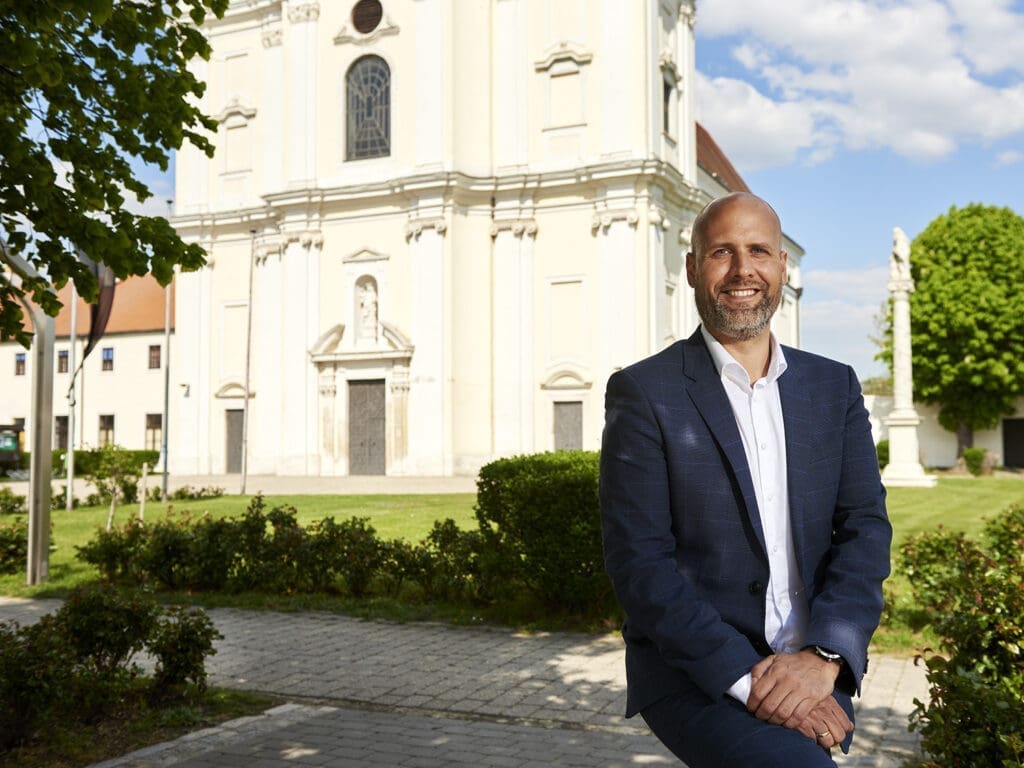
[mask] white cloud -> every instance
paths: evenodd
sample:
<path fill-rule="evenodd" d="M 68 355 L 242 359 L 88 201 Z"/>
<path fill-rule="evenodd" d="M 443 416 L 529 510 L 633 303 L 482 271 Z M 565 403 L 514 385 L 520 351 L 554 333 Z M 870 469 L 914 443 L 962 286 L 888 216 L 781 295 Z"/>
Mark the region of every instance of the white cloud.
<path fill-rule="evenodd" d="M 1024 133 L 1024 63 L 1019 54 L 1024 31 L 1024 16 L 1007 0 L 921 0 L 791 0 L 783 4 L 766 0 L 704 0 L 701 4 L 697 34 L 705 39 L 725 36 L 740 39 L 731 52 L 760 90 L 744 80 L 722 77 L 698 79 L 699 116 L 744 171 L 794 162 L 814 162 L 838 149 L 888 148 L 905 157 L 926 161 L 947 156 L 965 141 L 991 142 Z"/>
<path fill-rule="evenodd" d="M 804 270 L 801 275 L 806 297 L 811 301 L 824 299 L 854 302 L 864 306 L 870 306 L 872 311 L 877 311 L 882 302 L 887 298 L 889 271 L 887 267 L 872 267 L 874 268 L 839 270 Z"/>
<path fill-rule="evenodd" d="M 1024 161 L 1024 152 L 1015 150 L 1009 150 L 1000 153 L 997 157 L 997 165 L 1002 166 L 1010 166 Z"/>
<path fill-rule="evenodd" d="M 852 365 L 861 379 L 885 373 L 885 365 L 873 359 L 878 350 L 871 337 L 877 334 L 874 317 L 879 307 L 839 300 L 815 301 L 808 299 L 801 303 L 801 348 Z"/>

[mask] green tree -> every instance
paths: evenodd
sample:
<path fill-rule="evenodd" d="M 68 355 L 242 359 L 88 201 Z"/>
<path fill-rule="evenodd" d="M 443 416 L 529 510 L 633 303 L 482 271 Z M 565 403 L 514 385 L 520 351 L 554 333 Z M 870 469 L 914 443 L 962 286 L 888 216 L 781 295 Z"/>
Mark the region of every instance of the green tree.
<path fill-rule="evenodd" d="M 61 305 L 47 289 L 48 280 L 60 288 L 71 278 L 82 295 L 94 299 L 98 285 L 92 271 L 77 260 L 76 249 L 109 266 L 118 278 L 151 273 L 164 285 L 171 280 L 175 265 L 194 270 L 205 262 L 201 247 L 182 242 L 165 218 L 138 215 L 124 209 L 125 197 L 130 191 L 141 201 L 151 196 L 147 186 L 135 178 L 130 163 L 140 161 L 167 169 L 170 152 L 188 141 L 209 155 L 214 151 L 207 135 L 217 124 L 199 111 L 198 101 L 205 87 L 187 67 L 195 56 L 209 58 L 211 48 L 199 28 L 210 12 L 221 18 L 229 0 L 0 0 L 0 245 L 25 259 L 49 279 L 27 279 L 19 286 L 0 279 L 0 340 L 15 339 L 27 347 L 31 337 L 25 330 L 20 298 L 27 295 L 52 315 Z"/>
<path fill-rule="evenodd" d="M 1024 293 L 1020 288 L 1020 276 L 1024 271 L 1024 219 L 1008 208 L 972 204 L 960 209 L 954 207 L 930 223 L 912 242 L 911 265 L 916 290 L 911 295 L 912 358 L 915 400 L 939 405 L 939 424 L 958 435 L 958 455 L 973 444 L 973 430 L 993 428 L 1002 416 L 1015 413 L 1015 401 L 1024 394 Z M 891 359 L 891 333 L 883 355 Z"/>

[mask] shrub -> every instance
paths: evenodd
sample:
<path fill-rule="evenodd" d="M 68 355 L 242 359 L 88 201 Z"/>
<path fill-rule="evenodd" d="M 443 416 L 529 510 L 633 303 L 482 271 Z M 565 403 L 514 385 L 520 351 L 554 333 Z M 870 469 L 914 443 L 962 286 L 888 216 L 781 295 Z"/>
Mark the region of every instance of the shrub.
<path fill-rule="evenodd" d="M 876 449 L 879 469 L 882 470 L 888 465 L 890 458 L 890 444 L 888 439 L 882 439 L 877 444 Z"/>
<path fill-rule="evenodd" d="M 112 586 L 100 584 L 81 587 L 71 592 L 55 616 L 62 629 L 66 632 L 75 661 L 104 676 L 126 666 L 133 656 L 142 649 L 154 628 L 159 609 L 151 595 L 135 591 L 123 592 Z"/>
<path fill-rule="evenodd" d="M 69 696 L 73 667 L 68 663 L 69 649 L 66 635 L 52 616 L 44 616 L 35 624 L 22 628 L 11 622 L 0 622 L 0 749 L 8 749 L 31 738 L 48 718 L 62 712 Z"/>
<path fill-rule="evenodd" d="M 146 529 L 140 520 L 134 519 L 129 521 L 122 527 L 113 527 L 109 530 L 98 529 L 95 538 L 83 545 L 76 546 L 77 558 L 97 567 L 102 578 L 110 583 L 135 584 L 145 581 L 142 554 L 143 549 L 146 545 Z"/>
<path fill-rule="evenodd" d="M 565 451 L 501 459 L 484 466 L 479 473 L 476 511 L 484 547 L 491 550 L 485 567 L 487 579 L 493 584 L 520 582 L 551 607 L 573 610 L 607 606 L 611 588 L 604 571 L 598 497 L 598 456 L 597 452 Z"/>
<path fill-rule="evenodd" d="M 163 693 L 191 682 L 201 691 L 206 690 L 206 679 L 205 658 L 216 653 L 213 643 L 218 639 L 223 639 L 223 635 L 216 629 L 206 613 L 201 610 L 175 606 L 167 610 L 155 625 L 148 643 L 148 648 L 156 659 L 155 684 L 158 692 Z"/>
<path fill-rule="evenodd" d="M 916 708 L 911 717 L 911 727 L 921 731 L 923 748 L 937 764 L 954 768 L 973 766 L 1021 766 L 1024 759 L 1024 710 L 1020 703 L 1024 698 L 1024 508 L 1015 505 L 985 524 L 980 543 L 943 529 L 910 538 L 901 549 L 901 566 L 908 575 L 916 596 L 941 640 L 941 654 L 924 652 L 930 690 L 928 702 L 915 701 Z"/>
<path fill-rule="evenodd" d="M 428 595 L 448 600 L 454 600 L 474 597 L 473 588 L 480 586 L 480 552 L 484 541 L 479 531 L 462 531 L 452 519 L 436 521 L 426 540 L 424 548 L 430 566 L 427 575 L 429 584 L 423 584 Z"/>
<path fill-rule="evenodd" d="M 353 517 L 336 525 L 336 530 L 330 539 L 338 544 L 336 567 L 337 571 L 344 579 L 346 587 L 350 594 L 357 597 L 367 594 L 373 578 L 380 569 L 384 560 L 384 551 L 374 529 L 369 523 L 369 518 L 361 517 Z"/>
<path fill-rule="evenodd" d="M 28 550 L 28 522 L 21 518 L 16 518 L 11 522 L 0 523 L 0 573 L 15 573 L 26 567 Z"/>
<path fill-rule="evenodd" d="M 73 589 L 60 611 L 24 628 L 12 623 L 0 623 L 0 751 L 28 741 L 50 723 L 87 720 L 106 713 L 140 689 L 135 678 L 139 669 L 130 663 L 134 654 L 146 647 L 156 658 L 155 691 L 163 697 L 192 682 L 201 693 L 205 688 L 205 658 L 214 652 L 212 642 L 221 636 L 201 609 L 172 608 L 162 613 L 148 594 L 102 586 L 88 586 Z"/>
<path fill-rule="evenodd" d="M 15 493 L 9 488 L 5 486 L 0 488 L 0 515 L 22 515 L 27 514 L 27 510 L 26 497 Z"/>
<path fill-rule="evenodd" d="M 975 476 L 981 475 L 985 458 L 985 449 L 971 447 L 964 449 L 962 454 L 966 467 L 971 474 Z"/>

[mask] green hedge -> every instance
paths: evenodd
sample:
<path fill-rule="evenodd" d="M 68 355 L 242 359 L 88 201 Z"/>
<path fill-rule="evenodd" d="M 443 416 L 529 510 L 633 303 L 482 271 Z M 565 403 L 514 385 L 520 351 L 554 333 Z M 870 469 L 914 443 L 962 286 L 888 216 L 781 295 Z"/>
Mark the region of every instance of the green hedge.
<path fill-rule="evenodd" d="M 501 459 L 484 466 L 479 473 L 476 512 L 485 548 L 494 559 L 486 566 L 506 574 L 506 584 L 522 583 L 549 606 L 571 610 L 605 608 L 611 596 L 610 584 L 604 569 L 598 491 L 599 464 L 597 451 L 562 451 Z"/>
<path fill-rule="evenodd" d="M 1024 765 L 1024 556 L 1024 509 L 1016 504 L 997 517 L 986 522 L 979 542 L 942 528 L 910 538 L 901 548 L 901 567 L 911 583 L 916 598 L 940 639 L 941 653 L 924 652 L 930 694 L 927 702 L 916 701 L 910 727 L 921 731 L 923 749 L 933 761 L 921 765 L 958 767 L 991 766 L 998 768 Z"/>
<path fill-rule="evenodd" d="M 75 474 L 79 477 L 86 477 L 95 473 L 102 455 L 102 449 L 75 449 Z M 119 449 L 128 459 L 140 474 L 144 463 L 153 468 L 159 459 L 160 452 L 155 450 L 137 450 Z M 53 450 L 52 455 L 53 474 L 63 476 L 65 469 L 65 460 L 66 450 Z M 21 469 L 26 470 L 30 468 L 31 452 L 24 452 L 21 457 Z"/>

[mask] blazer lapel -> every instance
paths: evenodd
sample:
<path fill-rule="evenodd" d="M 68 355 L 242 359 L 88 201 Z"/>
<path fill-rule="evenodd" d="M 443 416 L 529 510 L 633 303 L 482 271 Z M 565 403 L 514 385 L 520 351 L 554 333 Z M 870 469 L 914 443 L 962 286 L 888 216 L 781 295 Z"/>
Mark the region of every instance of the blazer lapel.
<path fill-rule="evenodd" d="M 749 467 L 733 411 L 699 329 L 683 345 L 683 373 L 690 381 L 687 392 L 715 440 L 721 448 L 738 483 L 752 527 L 766 557 L 767 550 L 761 521 Z"/>
<path fill-rule="evenodd" d="M 815 449 L 811 441 L 816 429 L 812 419 L 812 406 L 811 389 L 798 365 L 794 365 L 791 355 L 787 360 L 789 366 L 779 380 L 780 396 L 783 413 L 787 454 L 787 477 L 791 525 L 795 550 L 800 560 L 805 551 L 804 526 L 805 496 L 809 481 L 807 469 L 810 463 Z"/>

